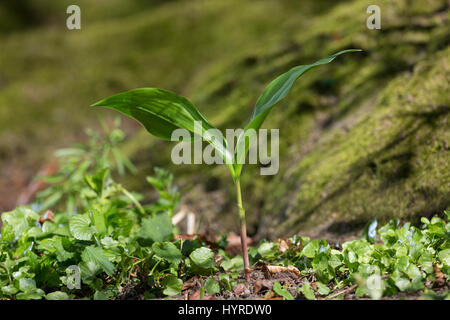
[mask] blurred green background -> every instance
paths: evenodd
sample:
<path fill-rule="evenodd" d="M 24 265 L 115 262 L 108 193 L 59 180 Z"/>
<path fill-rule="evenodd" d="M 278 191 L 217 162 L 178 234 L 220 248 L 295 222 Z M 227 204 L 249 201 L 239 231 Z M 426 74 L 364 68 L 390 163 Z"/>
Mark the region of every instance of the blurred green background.
<path fill-rule="evenodd" d="M 450 53 L 449 0 L 412 1 L 400 0 L 367 1 L 261 0 L 95 0 L 3 0 L 0 4 L 0 206 L 2 211 L 14 208 L 17 197 L 41 167 L 52 161 L 52 152 L 73 142 L 85 140 L 84 128 L 99 128 L 98 115 L 111 121 L 117 113 L 88 107 L 93 103 L 109 95 L 137 87 L 158 87 L 174 91 L 189 98 L 213 124 L 222 129 L 243 127 L 250 117 L 254 102 L 270 80 L 295 65 L 311 62 L 345 48 L 362 48 L 364 52 L 340 57 L 332 64 L 313 70 L 298 81 L 289 95 L 272 112 L 265 124 L 266 128 L 280 128 L 280 172 L 275 176 L 259 176 L 258 165 L 247 166 L 243 176 L 243 189 L 248 215 L 250 236 L 271 238 L 298 233 L 335 238 L 352 236 L 370 219 L 388 220 L 394 217 L 416 221 L 421 216 L 429 216 L 450 207 L 450 145 L 449 103 Z M 147 134 L 133 120 L 123 119 L 123 127 L 130 134 L 124 150 L 138 166 L 140 173 L 122 179 L 125 186 L 150 193 L 144 177 L 158 166 L 173 170 L 178 184 L 186 191 L 183 200 L 199 217 L 203 228 L 219 232 L 238 230 L 232 184 L 225 166 L 173 165 L 170 160 L 171 143 L 157 140 Z M 381 9 L 381 30 L 370 30 L 366 27 L 367 7 L 376 3 Z M 81 30 L 68 30 L 66 9 L 72 3 L 81 7 Z"/>

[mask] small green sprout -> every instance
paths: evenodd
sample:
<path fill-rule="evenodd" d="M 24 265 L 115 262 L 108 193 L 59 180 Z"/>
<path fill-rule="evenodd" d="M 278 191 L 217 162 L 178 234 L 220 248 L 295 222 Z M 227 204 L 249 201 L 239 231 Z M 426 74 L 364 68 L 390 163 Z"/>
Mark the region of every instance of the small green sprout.
<path fill-rule="evenodd" d="M 117 94 L 100 101 L 92 105 L 112 108 L 140 122 L 148 132 L 155 136 L 166 140 L 173 141 L 172 136 L 173 131 L 177 129 L 184 129 L 193 134 L 197 133 L 194 123 L 201 122 L 201 134 L 203 139 L 212 145 L 224 161 L 230 172 L 236 188 L 237 198 L 241 228 L 241 241 L 245 272 L 247 281 L 250 281 L 250 271 L 247 244 L 247 238 L 245 212 L 242 201 L 240 180 L 242 169 L 246 155 L 255 137 L 251 135 L 246 135 L 247 131 L 252 129 L 258 131 L 273 106 L 287 95 L 296 79 L 314 67 L 329 63 L 342 54 L 362 50 L 358 49 L 344 50 L 310 64 L 297 66 L 284 73 L 271 82 L 265 89 L 257 101 L 250 121 L 239 136 L 234 150 L 229 150 L 226 139 L 220 141 L 208 133 L 209 129 L 217 129 L 211 124 L 206 119 L 190 101 L 172 92 L 156 88 L 140 88 Z"/>

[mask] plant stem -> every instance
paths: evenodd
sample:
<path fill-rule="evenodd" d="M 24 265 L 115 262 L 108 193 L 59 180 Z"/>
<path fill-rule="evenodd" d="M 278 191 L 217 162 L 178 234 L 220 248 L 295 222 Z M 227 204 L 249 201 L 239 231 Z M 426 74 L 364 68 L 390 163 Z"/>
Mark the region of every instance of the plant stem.
<path fill-rule="evenodd" d="M 145 215 L 145 211 L 144 209 L 137 199 L 129 192 L 119 184 L 116 184 L 116 185 L 122 193 L 130 199 L 136 206 L 141 214 Z"/>
<path fill-rule="evenodd" d="M 250 271 L 248 254 L 247 241 L 247 235 L 246 226 L 245 211 L 243 207 L 242 200 L 240 182 L 239 178 L 235 180 L 237 196 L 239 212 L 241 232 L 240 237 L 241 235 L 241 245 L 244 263 L 244 266 L 245 274 L 247 282 L 251 281 L 250 280 Z"/>

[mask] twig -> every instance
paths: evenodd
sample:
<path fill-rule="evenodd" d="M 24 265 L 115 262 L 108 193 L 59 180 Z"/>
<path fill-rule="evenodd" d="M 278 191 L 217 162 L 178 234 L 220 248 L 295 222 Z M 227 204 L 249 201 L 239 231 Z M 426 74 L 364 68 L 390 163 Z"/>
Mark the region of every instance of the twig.
<path fill-rule="evenodd" d="M 351 292 L 356 289 L 356 287 L 359 285 L 355 284 L 351 286 L 330 296 L 326 299 L 330 300 L 333 299 L 342 294 L 346 294 Z"/>

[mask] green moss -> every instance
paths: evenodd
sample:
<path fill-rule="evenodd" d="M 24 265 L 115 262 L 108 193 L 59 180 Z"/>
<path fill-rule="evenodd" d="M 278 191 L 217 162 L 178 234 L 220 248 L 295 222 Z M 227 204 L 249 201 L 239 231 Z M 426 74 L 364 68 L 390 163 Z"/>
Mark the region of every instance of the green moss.
<path fill-rule="evenodd" d="M 269 198 L 267 202 L 274 205 L 267 208 L 264 213 L 269 217 L 275 212 L 282 213 L 268 219 L 280 219 L 281 226 L 277 224 L 276 234 L 314 227 L 322 223 L 334 214 L 334 221 L 330 228 L 344 221 L 350 224 L 375 218 L 386 220 L 393 217 L 410 218 L 438 213 L 449 207 L 450 181 L 449 167 L 450 159 L 448 143 L 450 136 L 448 122 L 450 110 L 448 97 L 450 72 L 449 48 L 417 65 L 412 74 L 402 75 L 392 81 L 387 88 L 382 91 L 373 107 L 366 110 L 357 123 L 349 130 L 335 129 L 329 136 L 325 136 L 316 144 L 315 148 L 302 159 L 288 177 L 281 175 L 273 182 L 275 196 Z M 285 199 L 288 194 L 296 199 L 287 205 L 279 199 Z"/>

